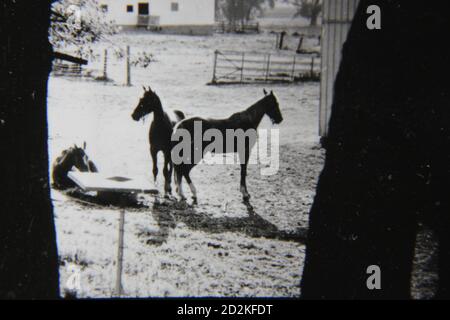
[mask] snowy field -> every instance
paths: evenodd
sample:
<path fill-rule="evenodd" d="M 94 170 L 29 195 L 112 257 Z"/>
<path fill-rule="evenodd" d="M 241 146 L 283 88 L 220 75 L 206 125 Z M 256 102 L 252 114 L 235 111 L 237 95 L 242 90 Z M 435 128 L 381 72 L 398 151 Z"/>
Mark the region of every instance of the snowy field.
<path fill-rule="evenodd" d="M 141 122 L 133 122 L 131 114 L 143 92 L 142 85 L 150 85 L 160 97 L 165 108 L 180 109 L 188 116 L 225 117 L 244 109 L 263 97 L 263 88 L 273 90 L 278 97 L 284 121 L 277 127 L 280 131 L 280 169 L 275 176 L 261 176 L 259 165 L 250 165 L 247 181 L 253 210 L 249 210 L 241 201 L 239 189 L 239 165 L 198 165 L 191 175 L 198 190 L 199 205 L 189 206 L 175 201 L 142 196 L 143 201 L 148 207 L 140 209 L 128 209 L 126 216 L 123 284 L 126 297 L 163 296 L 272 296 L 287 297 L 298 296 L 304 253 L 303 238 L 318 176 L 323 162 L 323 153 L 318 144 L 317 128 L 319 83 L 278 85 L 206 86 L 211 79 L 214 49 L 273 50 L 273 35 L 265 34 L 255 36 L 219 35 L 208 37 L 170 36 L 140 33 L 117 35 L 107 46 L 131 46 L 132 50 L 152 53 L 156 61 L 147 68 L 132 68 L 132 87 L 125 86 L 124 64 L 119 63 L 108 71 L 114 81 L 109 83 L 52 76 L 49 81 L 48 116 L 50 132 L 50 160 L 54 160 L 62 150 L 75 143 L 87 142 L 87 153 L 104 173 L 140 175 L 152 180 L 148 138 L 148 131 L 152 116 Z M 71 274 L 70 266 L 77 265 L 80 269 L 81 290 L 76 294 L 80 297 L 111 297 L 114 293 L 119 209 L 80 203 L 52 189 L 61 266 L 61 291 L 65 291 L 67 279 Z M 266 117 L 261 124 L 262 129 L 272 127 Z M 160 173 L 158 189 L 162 192 L 163 178 Z"/>
<path fill-rule="evenodd" d="M 140 195 L 144 208 L 126 208 L 123 283 L 124 297 L 226 296 L 231 297 L 298 297 L 305 252 L 304 239 L 318 176 L 324 162 L 324 150 L 319 147 L 318 124 L 319 83 L 248 85 L 206 86 L 212 79 L 214 50 L 231 50 L 277 54 L 274 32 L 287 31 L 283 54 L 293 54 L 299 42 L 298 34 L 310 35 L 303 39 L 303 49 L 320 50 L 318 42 L 319 28 L 307 28 L 308 21 L 301 17 L 292 19 L 295 9 L 285 1 L 278 0 L 275 9 L 268 9 L 258 20 L 263 33 L 255 35 L 217 35 L 204 37 L 149 34 L 145 32 L 123 33 L 93 48 L 98 57 L 87 66 L 97 76 L 102 76 L 104 48 L 108 49 L 108 76 L 112 82 L 50 76 L 48 92 L 49 151 L 51 162 L 65 149 L 75 143 L 87 142 L 87 153 L 104 173 L 142 176 L 152 181 L 148 136 L 152 115 L 142 122 L 134 122 L 130 116 L 143 93 L 142 86 L 151 86 L 161 98 L 163 107 L 182 110 L 186 115 L 221 118 L 246 108 L 263 97 L 263 88 L 274 91 L 278 98 L 284 121 L 276 127 L 280 130 L 280 168 L 275 176 L 261 176 L 260 165 L 249 165 L 247 184 L 253 208 L 249 208 L 241 202 L 239 165 L 199 165 L 190 173 L 198 191 L 199 203 L 195 206 L 154 196 Z M 79 270 L 80 287 L 77 291 L 77 297 L 109 298 L 115 295 L 119 208 L 96 205 L 77 200 L 52 189 L 60 264 L 61 294 L 65 293 L 75 270 Z M 412 279 L 412 296 L 417 299 L 430 299 L 435 294 L 437 281 L 437 243 L 435 235 L 422 225 L 418 235 Z M 155 61 L 147 68 L 131 67 L 131 87 L 126 87 L 125 59 L 118 60 L 113 52 L 123 51 L 128 44 L 131 48 L 134 59 L 143 53 L 152 54 Z M 160 157 L 158 191 L 163 192 L 162 162 Z M 270 121 L 265 117 L 260 128 L 271 128 Z"/>
<path fill-rule="evenodd" d="M 175 201 L 142 196 L 147 208 L 126 210 L 123 284 L 125 295 L 131 297 L 164 296 L 270 296 L 287 297 L 298 296 L 305 247 L 301 240 L 307 226 L 308 212 L 314 196 L 315 184 L 323 162 L 323 151 L 318 147 L 317 126 L 319 88 L 318 83 L 282 85 L 206 86 L 211 79 L 213 51 L 222 48 L 244 50 L 273 50 L 273 36 L 268 34 L 254 36 L 216 35 L 209 37 L 170 36 L 140 33 L 118 35 L 109 43 L 98 47 L 130 45 L 133 51 L 152 52 L 156 61 L 147 68 L 132 68 L 132 87 L 125 86 L 124 64 L 119 62 L 108 71 L 114 82 L 109 83 L 52 76 L 49 81 L 48 116 L 50 132 L 50 157 L 52 161 L 66 148 L 75 143 L 87 142 L 87 153 L 104 173 L 141 175 L 152 181 L 148 136 L 152 115 L 143 122 L 133 122 L 131 114 L 143 92 L 142 85 L 150 85 L 160 97 L 165 108 L 180 109 L 188 116 L 225 117 L 244 109 L 263 97 L 263 88 L 273 90 L 278 97 L 284 121 L 277 127 L 280 131 L 280 170 L 275 176 L 261 176 L 259 165 L 250 165 L 247 181 L 253 210 L 249 210 L 241 201 L 239 189 L 239 165 L 199 165 L 191 172 L 198 191 L 200 203 L 196 206 L 186 206 Z M 55 211 L 59 252 L 61 259 L 61 289 L 64 293 L 73 266 L 80 268 L 81 291 L 77 292 L 78 297 L 110 297 L 114 295 L 119 209 L 83 204 L 53 189 L 52 194 Z M 270 120 L 264 118 L 261 128 L 271 128 Z M 158 187 L 162 192 L 163 178 L 160 174 Z"/>
<path fill-rule="evenodd" d="M 300 284 L 305 250 L 303 241 L 318 176 L 323 165 L 324 153 L 318 142 L 318 119 L 319 83 L 248 85 L 206 86 L 211 81 L 214 50 L 237 50 L 275 53 L 274 35 L 267 32 L 257 35 L 216 35 L 208 37 L 195 37 L 138 33 L 117 35 L 110 41 L 94 47 L 100 58 L 87 66 L 102 74 L 102 49 L 109 48 L 108 76 L 114 81 L 106 83 L 99 81 L 51 76 L 49 82 L 48 115 L 50 135 L 49 150 L 51 162 L 65 149 L 75 143 L 87 142 L 87 153 L 104 173 L 142 176 L 152 181 L 148 134 L 152 116 L 141 122 L 134 122 L 130 116 L 143 92 L 142 85 L 151 86 L 161 98 L 163 107 L 182 110 L 187 116 L 226 117 L 249 106 L 263 97 L 263 88 L 274 91 L 278 98 L 284 121 L 276 127 L 280 130 L 280 168 L 275 176 L 261 176 L 259 165 L 250 165 L 247 180 L 253 211 L 242 204 L 239 189 L 239 165 L 199 165 L 190 174 L 198 190 L 199 202 L 195 207 L 170 200 L 141 196 L 145 208 L 126 210 L 123 284 L 126 297 L 198 296 L 295 297 L 300 295 Z M 81 290 L 76 293 L 78 297 L 114 297 L 119 208 L 85 204 L 52 189 L 60 258 L 61 290 L 63 295 L 74 266 L 80 269 Z M 426 229 L 419 232 L 412 286 L 413 297 L 427 299 L 433 296 L 436 285 L 436 242 L 432 233 Z M 116 49 L 124 49 L 128 44 L 133 55 L 144 52 L 152 54 L 155 60 L 148 68 L 131 67 L 131 87 L 124 86 L 126 80 L 124 60 L 117 61 L 112 53 Z M 305 38 L 305 45 L 310 48 L 317 46 L 316 38 Z M 266 117 L 261 124 L 262 129 L 272 127 Z M 160 173 L 158 188 L 162 192 L 163 178 Z"/>

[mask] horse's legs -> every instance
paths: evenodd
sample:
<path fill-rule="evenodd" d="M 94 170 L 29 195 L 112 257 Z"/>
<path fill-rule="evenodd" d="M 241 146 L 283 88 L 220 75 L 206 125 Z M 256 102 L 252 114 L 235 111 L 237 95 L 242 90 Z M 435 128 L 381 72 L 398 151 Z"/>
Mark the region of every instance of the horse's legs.
<path fill-rule="evenodd" d="M 246 181 L 247 168 L 247 164 L 241 164 L 241 177 L 240 186 L 240 190 L 243 196 L 243 200 L 246 201 L 247 201 L 250 199 L 250 195 L 247 190 Z"/>
<path fill-rule="evenodd" d="M 182 185 L 182 173 L 183 167 L 180 165 L 176 165 L 174 168 L 175 175 L 174 175 L 176 186 L 176 191 L 181 200 L 185 200 L 186 199 L 183 192 Z"/>
<path fill-rule="evenodd" d="M 193 200 L 193 204 L 197 204 L 197 192 L 195 187 L 194 184 L 193 184 L 189 174 L 189 171 L 187 171 L 183 173 L 183 175 L 185 178 L 190 188 L 192 195 Z"/>
<path fill-rule="evenodd" d="M 157 158 L 158 150 L 154 148 L 151 148 L 150 151 L 152 159 L 153 170 L 153 174 L 155 185 L 157 182 L 158 169 L 157 164 Z"/>
<path fill-rule="evenodd" d="M 173 169 L 170 156 L 170 151 L 168 152 L 164 152 L 164 165 L 163 172 L 165 179 L 165 197 L 169 196 L 172 192 L 171 185 L 171 178 Z"/>
<path fill-rule="evenodd" d="M 246 201 L 247 201 L 250 199 L 250 195 L 247 190 L 246 182 L 247 168 L 249 156 L 249 152 L 246 152 L 245 155 L 245 163 L 241 164 L 241 173 L 240 190 L 243 196 L 243 200 Z"/>

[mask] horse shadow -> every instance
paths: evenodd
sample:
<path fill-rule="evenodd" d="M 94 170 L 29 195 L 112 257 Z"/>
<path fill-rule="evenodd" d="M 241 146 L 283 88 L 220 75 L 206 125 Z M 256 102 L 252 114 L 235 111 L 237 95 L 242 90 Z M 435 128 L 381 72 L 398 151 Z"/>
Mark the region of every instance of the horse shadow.
<path fill-rule="evenodd" d="M 212 217 L 202 212 L 198 212 L 195 206 L 189 205 L 185 202 L 177 202 L 155 203 L 153 206 L 152 214 L 158 225 L 159 229 L 157 233 L 151 234 L 147 234 L 149 237 L 146 244 L 157 245 L 161 245 L 167 241 L 171 230 L 175 228 L 178 223 L 183 223 L 190 229 L 203 231 L 209 233 L 239 232 L 253 238 L 263 238 L 305 243 L 306 239 L 307 230 L 302 228 L 296 230 L 291 232 L 279 229 L 277 226 L 266 220 L 256 213 L 254 207 L 246 200 L 247 217 Z"/>

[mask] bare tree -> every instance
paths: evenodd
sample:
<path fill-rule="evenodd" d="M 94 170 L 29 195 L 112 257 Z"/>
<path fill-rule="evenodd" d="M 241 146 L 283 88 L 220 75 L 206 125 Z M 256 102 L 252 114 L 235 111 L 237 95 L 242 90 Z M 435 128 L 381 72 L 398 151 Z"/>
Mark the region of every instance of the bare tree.
<path fill-rule="evenodd" d="M 96 0 L 57 0 L 52 4 L 51 26 L 49 33 L 49 39 L 54 48 L 59 49 L 74 49 L 82 55 L 89 56 L 92 52 L 91 45 L 117 32 L 117 29 L 113 22 L 107 18 L 106 14 Z"/>
<path fill-rule="evenodd" d="M 293 4 L 297 7 L 297 10 L 293 17 L 297 17 L 300 16 L 311 19 L 310 20 L 310 25 L 312 26 L 316 26 L 317 24 L 318 18 L 322 10 L 322 1 L 320 0 L 294 0 Z"/>
<path fill-rule="evenodd" d="M 259 12 L 263 12 L 265 3 L 271 7 L 274 7 L 276 1 L 272 0 L 218 0 L 218 7 L 222 14 L 227 20 L 229 24 L 234 26 L 239 24 L 244 25 L 250 21 Z"/>

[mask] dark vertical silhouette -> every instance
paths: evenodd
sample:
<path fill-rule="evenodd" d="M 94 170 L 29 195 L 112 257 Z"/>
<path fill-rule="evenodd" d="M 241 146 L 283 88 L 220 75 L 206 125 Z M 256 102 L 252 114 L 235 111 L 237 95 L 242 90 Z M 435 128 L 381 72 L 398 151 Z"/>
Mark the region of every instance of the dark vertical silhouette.
<path fill-rule="evenodd" d="M 0 135 L 1 139 L 0 168 L 0 298 L 33 298 L 46 299 L 59 297 L 59 288 L 58 263 L 54 222 L 49 190 L 47 141 L 47 117 L 46 112 L 47 82 L 51 64 L 51 47 L 48 41 L 48 31 L 50 15 L 50 1 L 5 0 L 0 5 L 1 42 L 0 57 L 1 64 L 0 91 Z"/>
<path fill-rule="evenodd" d="M 286 35 L 286 31 L 282 31 L 280 34 L 279 42 L 278 47 L 279 50 L 282 50 L 283 48 L 284 39 Z"/>
<path fill-rule="evenodd" d="M 449 171 L 450 161 L 448 81 L 440 78 L 448 62 L 449 50 L 442 36 L 443 30 L 449 30 L 447 12 L 443 2 L 434 2 L 427 6 L 408 1 L 368 1 L 362 0 L 343 49 L 343 59 L 336 79 L 325 164 L 318 183 L 317 192 L 311 212 L 305 264 L 301 286 L 302 298 L 367 298 L 410 299 L 410 277 L 414 250 L 417 219 L 424 217 L 437 217 L 441 230 L 441 241 L 440 278 L 441 297 L 448 296 L 449 232 Z M 382 30 L 367 30 L 367 6 L 377 4 L 381 9 Z M 370 265 L 378 265 L 381 269 L 381 290 L 368 290 L 366 269 Z"/>

